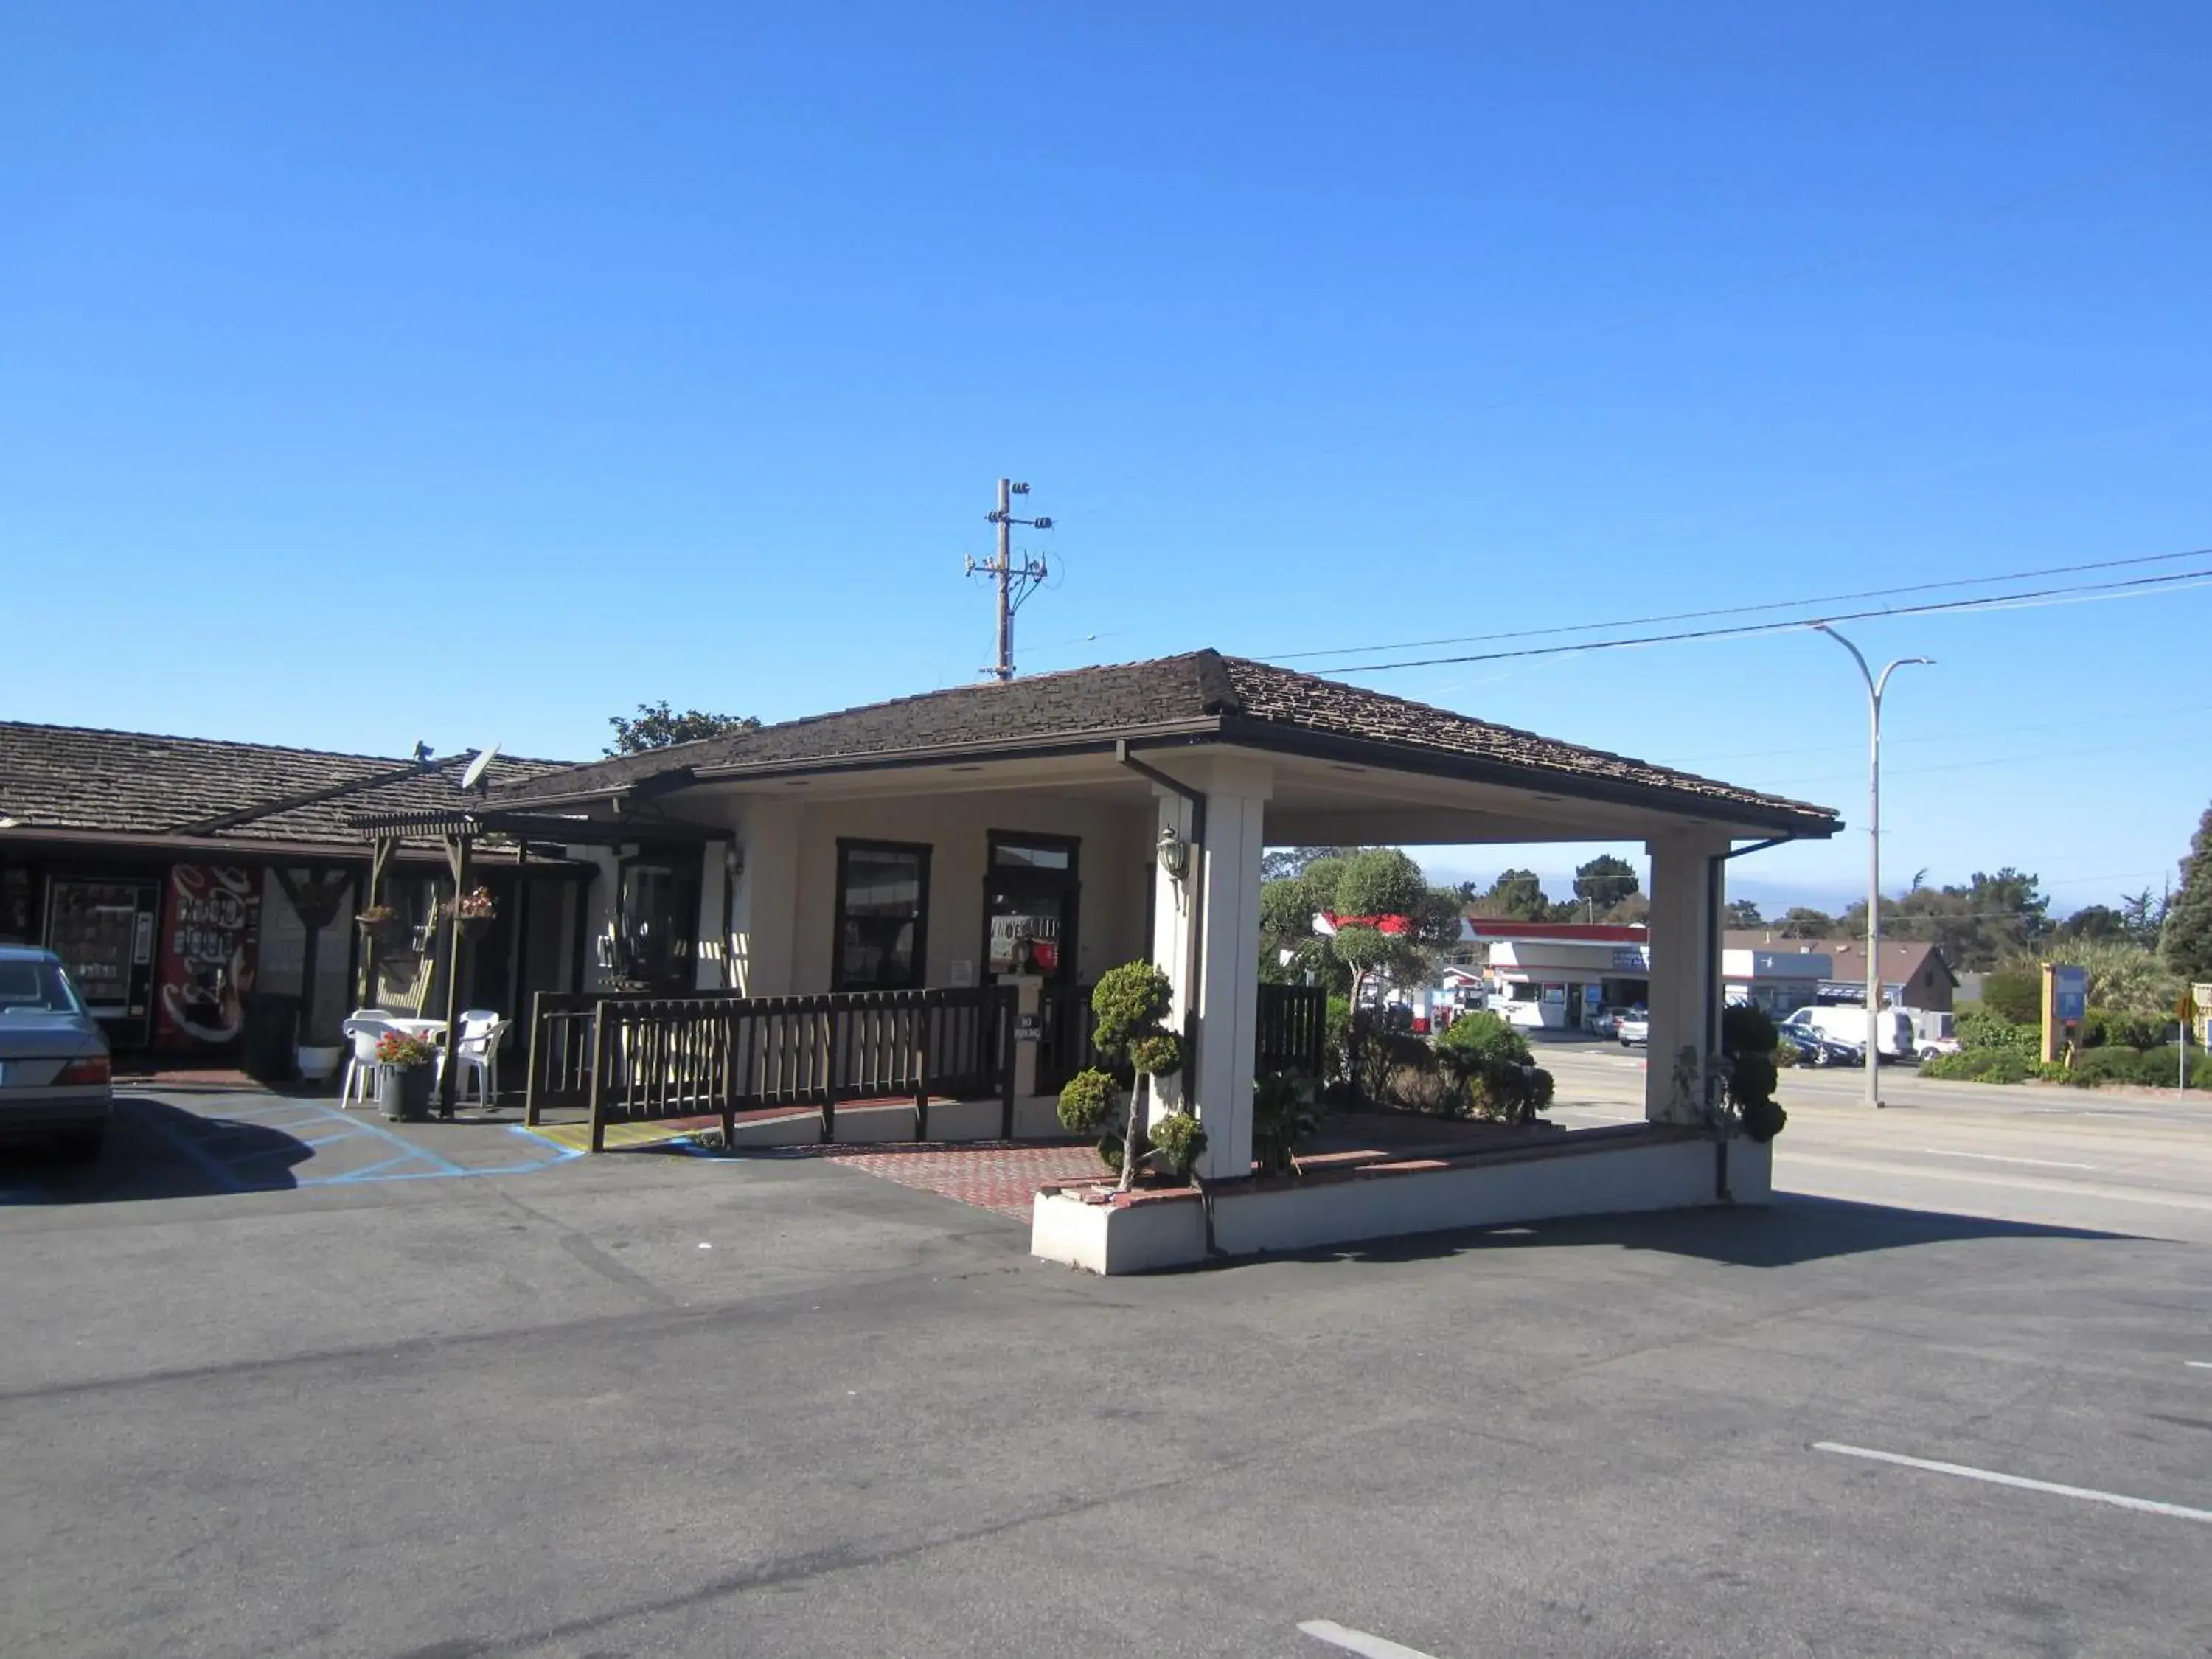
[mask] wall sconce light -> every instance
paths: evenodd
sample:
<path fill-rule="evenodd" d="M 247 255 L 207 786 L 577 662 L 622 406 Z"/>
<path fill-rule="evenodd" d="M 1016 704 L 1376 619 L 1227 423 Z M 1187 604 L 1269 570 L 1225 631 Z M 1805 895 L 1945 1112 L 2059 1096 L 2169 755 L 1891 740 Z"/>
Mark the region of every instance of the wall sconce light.
<path fill-rule="evenodd" d="M 1183 880 L 1188 867 L 1190 843 L 1170 826 L 1163 826 L 1157 845 L 1158 859 L 1161 868 L 1170 879 L 1178 883 Z"/>

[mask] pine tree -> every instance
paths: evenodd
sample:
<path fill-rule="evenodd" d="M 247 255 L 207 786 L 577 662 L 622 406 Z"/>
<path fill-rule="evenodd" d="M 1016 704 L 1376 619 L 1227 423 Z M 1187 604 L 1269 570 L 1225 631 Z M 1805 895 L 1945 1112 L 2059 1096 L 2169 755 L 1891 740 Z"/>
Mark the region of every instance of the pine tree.
<path fill-rule="evenodd" d="M 2162 930 L 2161 951 L 2169 968 L 2184 980 L 2193 982 L 2212 981 L 2212 809 L 2208 809 L 2199 822 L 2189 856 L 2181 863 L 2182 885 L 2173 897 Z"/>

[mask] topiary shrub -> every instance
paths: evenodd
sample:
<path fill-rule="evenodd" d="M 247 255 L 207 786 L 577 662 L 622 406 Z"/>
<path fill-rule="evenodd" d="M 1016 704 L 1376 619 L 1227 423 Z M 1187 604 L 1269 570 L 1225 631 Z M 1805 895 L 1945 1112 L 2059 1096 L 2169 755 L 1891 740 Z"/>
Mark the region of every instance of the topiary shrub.
<path fill-rule="evenodd" d="M 1103 1071 L 1093 1068 L 1075 1073 L 1064 1086 L 1059 1097 L 1058 1116 L 1062 1126 L 1073 1135 L 1096 1135 L 1111 1121 L 1120 1092 L 1114 1079 Z"/>
<path fill-rule="evenodd" d="M 1124 1125 L 1118 1139 L 1109 1132 L 1100 1140 L 1100 1155 L 1119 1172 L 1121 1189 L 1130 1188 L 1152 1144 L 1146 1131 L 1147 1106 L 1157 1079 L 1180 1071 L 1183 1061 L 1180 1042 L 1166 1026 L 1173 1006 L 1172 984 L 1166 973 L 1151 962 L 1139 959 L 1103 973 L 1093 992 L 1094 1048 L 1109 1060 L 1131 1066 L 1133 1075 Z"/>
<path fill-rule="evenodd" d="M 1206 1134 L 1195 1115 L 1181 1110 L 1165 1115 L 1150 1126 L 1147 1134 L 1152 1149 L 1163 1156 L 1173 1175 L 1187 1183 L 1206 1145 Z"/>
<path fill-rule="evenodd" d="M 1724 1009 L 1722 1024 L 1723 1074 L 1727 1101 L 1745 1138 L 1761 1144 L 1771 1141 L 1786 1126 L 1787 1114 L 1775 1097 L 1779 1081 L 1776 1055 L 1781 1040 L 1770 1013 L 1752 1004 L 1732 1004 Z"/>

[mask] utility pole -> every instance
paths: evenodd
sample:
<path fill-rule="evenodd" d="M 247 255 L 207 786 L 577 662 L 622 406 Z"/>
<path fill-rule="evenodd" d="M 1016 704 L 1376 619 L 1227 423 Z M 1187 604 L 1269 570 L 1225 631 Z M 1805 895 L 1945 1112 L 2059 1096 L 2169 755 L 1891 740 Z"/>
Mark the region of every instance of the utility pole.
<path fill-rule="evenodd" d="M 1811 624 L 1850 652 L 1865 682 L 1869 698 L 1870 728 L 1869 765 L 1870 787 L 1866 997 L 1869 1018 L 1865 1058 L 1865 1102 L 1875 1109 L 1883 1107 L 1879 1082 L 1880 1047 L 1879 1042 L 1882 988 L 1881 962 L 1880 878 L 1881 726 L 1882 702 L 1888 679 L 1897 668 L 1907 665 L 1934 665 L 1934 659 L 1917 657 L 1893 660 L 1876 677 L 1856 647 L 1826 623 Z"/>
<path fill-rule="evenodd" d="M 965 561 L 965 572 L 971 575 L 979 572 L 995 578 L 997 591 L 996 662 L 983 671 L 1003 683 L 1013 678 L 1013 615 L 1028 592 L 1050 574 L 1045 560 L 1026 558 L 1018 568 L 1013 562 L 1011 539 L 1012 526 L 1018 523 L 1040 530 L 1051 530 L 1054 522 L 1049 517 L 1015 518 L 1012 513 L 1012 496 L 1029 495 L 1030 484 L 1002 478 L 999 481 L 997 507 L 986 519 L 996 526 L 996 556 L 979 565 L 971 556 Z"/>

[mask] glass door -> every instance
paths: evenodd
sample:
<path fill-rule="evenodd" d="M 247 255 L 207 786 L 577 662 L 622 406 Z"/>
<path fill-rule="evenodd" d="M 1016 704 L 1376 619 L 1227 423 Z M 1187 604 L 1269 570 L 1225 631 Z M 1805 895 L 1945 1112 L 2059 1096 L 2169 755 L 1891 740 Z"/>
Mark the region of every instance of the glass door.
<path fill-rule="evenodd" d="M 1053 982 L 1067 983 L 1075 975 L 1079 905 L 1079 841 L 1070 838 L 991 832 L 985 886 L 986 975 L 1035 973 Z"/>

